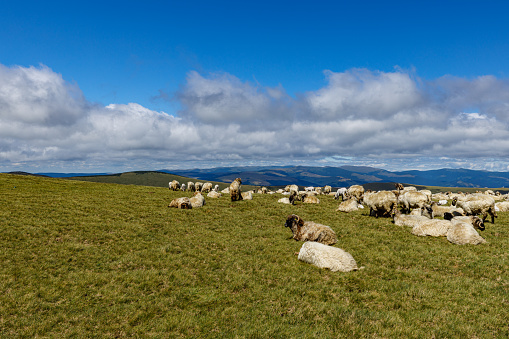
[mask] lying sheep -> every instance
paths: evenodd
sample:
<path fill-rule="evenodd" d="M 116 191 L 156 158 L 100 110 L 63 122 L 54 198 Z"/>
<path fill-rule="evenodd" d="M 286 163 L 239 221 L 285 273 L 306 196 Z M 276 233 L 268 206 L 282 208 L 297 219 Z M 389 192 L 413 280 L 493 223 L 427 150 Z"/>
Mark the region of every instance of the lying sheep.
<path fill-rule="evenodd" d="M 377 218 L 381 216 L 384 217 L 389 217 L 392 211 L 397 205 L 397 199 L 396 194 L 390 191 L 381 191 L 379 192 L 372 192 L 364 193 L 362 200 L 365 205 L 370 208 L 370 216 L 374 216 Z"/>
<path fill-rule="evenodd" d="M 465 215 L 463 209 L 453 206 L 442 206 L 436 203 L 437 202 L 432 202 L 431 205 L 431 209 L 432 207 L 434 217 L 444 217 L 445 212 L 446 213 L 450 213 L 454 216 L 458 216 Z"/>
<path fill-rule="evenodd" d="M 509 202 L 507 201 L 502 201 L 504 202 L 499 202 L 495 203 L 495 210 L 497 211 L 504 212 L 508 212 L 509 210 Z"/>
<path fill-rule="evenodd" d="M 240 178 L 236 178 L 230 185 L 229 191 L 230 195 L 231 201 L 238 201 L 243 200 L 243 198 L 241 192 L 241 184 L 242 182 Z"/>
<path fill-rule="evenodd" d="M 452 243 L 459 245 L 469 244 L 476 245 L 486 243 L 485 239 L 481 237 L 471 224 L 467 222 L 459 222 L 451 224 L 454 225 L 450 229 L 447 235 L 447 239 Z"/>
<path fill-rule="evenodd" d="M 483 223 L 489 214 L 491 217 L 491 221 L 493 224 L 497 215 L 495 209 L 495 200 L 491 197 L 487 195 L 470 195 L 462 199 L 454 198 L 452 203 L 453 205 L 463 209 L 466 215 L 482 215 Z"/>
<path fill-rule="evenodd" d="M 328 268 L 334 272 L 338 271 L 347 272 L 354 270 L 358 270 L 357 264 L 352 255 L 349 253 L 339 248 L 329 246 L 316 242 L 309 241 L 304 243 L 299 251 L 298 260 L 314 265 L 320 268 Z"/>
<path fill-rule="evenodd" d="M 409 215 L 403 214 L 396 208 L 394 208 L 392 213 L 393 217 L 393 221 L 395 225 L 399 226 L 403 226 L 412 227 L 412 228 L 420 223 L 430 220 L 432 216 L 426 208 L 421 209 L 423 215 Z"/>
<path fill-rule="evenodd" d="M 241 192 L 242 200 L 253 200 L 253 195 L 252 191 L 249 191 L 245 192 Z"/>
<path fill-rule="evenodd" d="M 334 231 L 328 226 L 317 223 L 310 221 L 304 222 L 303 219 L 296 215 L 289 215 L 285 223 L 285 227 L 289 227 L 293 234 L 293 238 L 297 241 L 314 241 L 322 243 L 326 245 L 334 245 L 337 241 L 337 237 Z"/>
<path fill-rule="evenodd" d="M 223 195 L 222 194 L 214 190 L 213 190 L 207 194 L 207 197 L 214 198 L 219 198 Z"/>
<path fill-rule="evenodd" d="M 192 205 L 189 198 L 185 197 L 180 197 L 182 198 L 177 198 L 172 200 L 168 206 L 168 207 L 172 207 L 182 209 L 191 209 L 192 207 Z"/>
<path fill-rule="evenodd" d="M 359 204 L 355 198 L 352 198 L 345 201 L 342 201 L 339 205 L 337 209 L 337 211 L 348 213 L 355 211 L 359 209 Z"/>
<path fill-rule="evenodd" d="M 293 191 L 289 194 L 289 197 L 285 197 L 278 200 L 279 203 L 289 204 L 294 205 L 297 197 L 297 192 Z"/>
<path fill-rule="evenodd" d="M 310 196 L 306 196 L 303 200 L 303 203 L 312 204 L 319 204 L 320 202 L 320 201 L 317 197 L 313 195 L 308 195 Z"/>
<path fill-rule="evenodd" d="M 412 229 L 411 233 L 418 236 L 431 236 L 436 237 L 443 236 L 447 236 L 449 230 L 453 225 L 451 221 L 439 219 L 426 219 L 428 220 L 423 220 L 417 223 Z"/>
<path fill-rule="evenodd" d="M 219 190 L 219 186 L 220 185 L 216 184 L 213 189 L 213 191 L 217 192 L 218 194 Z"/>
<path fill-rule="evenodd" d="M 169 189 L 173 191 L 177 191 L 180 190 L 180 183 L 176 180 L 172 180 L 174 181 L 169 182 Z"/>
<path fill-rule="evenodd" d="M 201 193 L 202 192 L 195 192 L 194 196 L 189 199 L 191 204 L 193 208 L 197 208 L 201 207 L 205 205 L 205 199 Z"/>

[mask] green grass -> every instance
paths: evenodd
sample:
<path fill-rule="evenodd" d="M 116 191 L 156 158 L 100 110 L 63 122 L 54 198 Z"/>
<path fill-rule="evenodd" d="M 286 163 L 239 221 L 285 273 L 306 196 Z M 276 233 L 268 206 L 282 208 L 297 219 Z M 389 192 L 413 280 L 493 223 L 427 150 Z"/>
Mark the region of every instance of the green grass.
<path fill-rule="evenodd" d="M 0 337 L 194 337 L 335 338 L 339 337 L 480 338 L 505 338 L 509 336 L 509 281 L 508 277 L 509 215 L 501 212 L 494 225 L 488 223 L 482 235 L 489 243 L 477 246 L 460 246 L 451 244 L 444 238 L 422 238 L 411 235 L 408 229 L 394 226 L 390 219 L 377 219 L 367 216 L 365 210 L 343 215 L 335 210 L 339 203 L 329 196 L 321 196 L 321 204 L 289 206 L 277 203 L 278 195 L 255 195 L 253 201 L 230 202 L 228 197 L 209 199 L 203 209 L 179 210 L 166 207 L 172 199 L 187 194 L 156 187 L 111 184 L 0 174 Z M 297 261 L 297 254 L 302 244 L 291 239 L 291 231 L 283 226 L 287 215 L 292 213 L 331 226 L 340 237 L 337 246 L 351 253 L 363 270 L 346 273 L 332 272 Z"/>

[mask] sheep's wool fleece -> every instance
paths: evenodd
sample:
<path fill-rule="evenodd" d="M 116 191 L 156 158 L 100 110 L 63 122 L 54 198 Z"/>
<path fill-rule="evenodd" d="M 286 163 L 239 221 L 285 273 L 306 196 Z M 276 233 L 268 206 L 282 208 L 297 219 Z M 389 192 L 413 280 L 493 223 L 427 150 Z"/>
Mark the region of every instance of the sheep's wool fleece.
<path fill-rule="evenodd" d="M 356 262 L 351 254 L 339 248 L 334 247 L 315 242 L 308 241 L 303 244 L 298 255 L 298 259 L 304 262 L 315 265 L 320 268 L 328 268 L 334 272 L 338 271 L 347 272 L 358 269 Z"/>
<path fill-rule="evenodd" d="M 486 240 L 480 236 L 478 232 L 474 229 L 472 225 L 464 222 L 458 222 L 452 226 L 447 235 L 447 239 L 452 243 L 459 245 L 463 245 L 468 244 L 476 245 L 486 243 Z"/>

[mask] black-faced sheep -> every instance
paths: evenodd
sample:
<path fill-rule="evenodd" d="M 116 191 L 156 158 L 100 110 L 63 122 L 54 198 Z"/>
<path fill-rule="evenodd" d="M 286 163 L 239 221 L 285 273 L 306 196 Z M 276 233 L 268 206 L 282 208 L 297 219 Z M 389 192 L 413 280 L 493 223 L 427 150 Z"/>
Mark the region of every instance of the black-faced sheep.
<path fill-rule="evenodd" d="M 236 201 L 243 200 L 241 189 L 241 184 L 242 182 L 240 178 L 236 178 L 230 185 L 229 191 L 230 195 L 231 201 Z"/>
<path fill-rule="evenodd" d="M 187 191 L 194 192 L 195 190 L 195 184 L 191 181 L 190 180 L 187 184 Z"/>
<path fill-rule="evenodd" d="M 196 182 L 195 185 L 195 191 L 200 192 L 202 189 L 203 183 L 201 182 Z"/>
<path fill-rule="evenodd" d="M 310 221 L 303 222 L 305 221 L 297 215 L 289 215 L 285 223 L 285 227 L 289 227 L 293 234 L 293 239 L 300 241 L 314 241 L 322 243 L 326 245 L 334 245 L 337 241 L 337 237 L 334 231 L 328 226 L 317 223 Z"/>
<path fill-rule="evenodd" d="M 343 272 L 347 272 L 358 269 L 356 262 L 351 254 L 339 248 L 328 246 L 318 242 L 308 241 L 303 244 L 299 252 L 298 260 L 314 265 L 320 268 L 328 268 L 334 272 L 338 271 Z"/>

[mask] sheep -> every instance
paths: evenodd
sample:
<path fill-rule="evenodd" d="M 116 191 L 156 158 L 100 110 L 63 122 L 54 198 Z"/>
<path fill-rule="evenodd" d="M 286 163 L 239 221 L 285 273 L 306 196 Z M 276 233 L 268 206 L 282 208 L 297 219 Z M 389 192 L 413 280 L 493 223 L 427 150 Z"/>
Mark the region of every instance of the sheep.
<path fill-rule="evenodd" d="M 463 209 L 453 206 L 441 206 L 435 202 L 431 202 L 431 209 L 432 207 L 434 217 L 444 217 L 445 212 L 446 213 L 450 213 L 454 216 L 458 216 L 465 215 Z"/>
<path fill-rule="evenodd" d="M 201 189 L 201 192 L 206 193 L 210 192 L 212 189 L 212 183 L 208 182 L 204 184 L 203 185 Z"/>
<path fill-rule="evenodd" d="M 310 192 L 315 190 L 315 187 L 311 186 L 307 187 L 306 187 L 303 189 L 307 192 Z"/>
<path fill-rule="evenodd" d="M 183 183 L 180 188 L 182 190 L 180 191 L 185 191 L 186 189 L 186 185 L 187 184 Z"/>
<path fill-rule="evenodd" d="M 229 191 L 230 195 L 231 201 L 238 201 L 243 200 L 243 197 L 241 193 L 241 184 L 242 182 L 240 178 L 236 178 L 230 185 Z"/>
<path fill-rule="evenodd" d="M 285 192 L 289 192 L 293 190 L 294 191 L 298 192 L 299 190 L 298 186 L 294 184 L 290 185 L 287 185 L 284 190 Z"/>
<path fill-rule="evenodd" d="M 412 227 L 412 228 L 422 222 L 424 222 L 429 220 L 433 217 L 428 213 L 429 211 L 425 208 L 421 209 L 423 214 L 424 215 L 409 215 L 403 214 L 396 208 L 394 208 L 392 212 L 393 220 L 394 224 L 398 226 L 403 226 Z"/>
<path fill-rule="evenodd" d="M 293 234 L 293 238 L 297 241 L 314 241 L 319 242 L 326 245 L 334 245 L 337 241 L 337 237 L 334 231 L 328 226 L 317 223 L 310 221 L 303 222 L 305 221 L 298 216 L 294 214 L 288 216 L 285 223 L 285 227 L 289 227 Z"/>
<path fill-rule="evenodd" d="M 195 191 L 200 192 L 202 189 L 203 183 L 201 182 L 196 182 L 195 185 Z"/>
<path fill-rule="evenodd" d="M 355 211 L 359 209 L 359 204 L 355 198 L 352 198 L 341 202 L 338 207 L 337 210 L 338 211 L 347 213 Z"/>
<path fill-rule="evenodd" d="M 447 235 L 447 239 L 452 243 L 460 245 L 469 244 L 476 245 L 486 243 L 485 239 L 481 237 L 471 224 L 467 222 L 459 222 L 451 224 L 454 225 L 450 229 Z"/>
<path fill-rule="evenodd" d="M 465 222 L 470 223 L 473 227 L 482 231 L 485 230 L 485 226 L 483 220 L 480 218 L 476 216 L 454 216 L 451 214 L 447 214 L 443 216 L 445 220 L 449 220 L 453 223 L 461 222 Z"/>
<path fill-rule="evenodd" d="M 414 208 L 421 208 L 426 205 L 428 201 L 428 197 L 426 194 L 416 191 L 406 191 L 408 192 L 401 193 L 398 197 L 398 204 L 401 204 L 403 207 L 405 212 L 408 213 Z"/>
<path fill-rule="evenodd" d="M 353 185 L 348 188 L 346 194 L 344 195 L 348 198 L 353 197 L 359 202 L 360 202 L 364 193 L 364 187 L 360 185 Z"/>
<path fill-rule="evenodd" d="M 193 192 L 197 189 L 195 189 L 195 184 L 191 181 L 190 180 L 187 184 L 187 191 Z"/>
<path fill-rule="evenodd" d="M 342 249 L 326 245 L 316 242 L 308 241 L 303 244 L 299 252 L 298 260 L 314 265 L 320 268 L 328 268 L 333 272 L 348 272 L 354 270 L 358 270 L 357 264 L 352 255 Z"/>
<path fill-rule="evenodd" d="M 219 198 L 223 195 L 222 194 L 214 190 L 213 190 L 207 194 L 207 197 L 214 198 Z"/>
<path fill-rule="evenodd" d="M 327 185 L 323 187 L 323 194 L 330 194 L 332 190 L 332 187 L 329 185 Z"/>
<path fill-rule="evenodd" d="M 253 195 L 252 191 L 249 191 L 245 192 L 241 192 L 242 200 L 253 200 Z"/>
<path fill-rule="evenodd" d="M 319 195 L 323 194 L 323 189 L 320 187 L 316 187 L 314 191 L 315 193 Z"/>
<path fill-rule="evenodd" d="M 370 215 L 374 215 L 377 219 L 380 216 L 390 216 L 391 212 L 397 205 L 397 199 L 396 194 L 390 191 L 382 191 L 378 192 L 369 192 L 364 194 L 362 199 L 365 205 L 370 208 Z"/>
<path fill-rule="evenodd" d="M 189 199 L 193 208 L 197 208 L 201 207 L 205 205 L 205 199 L 201 193 L 202 192 L 195 192 L 194 196 Z"/>
<path fill-rule="evenodd" d="M 504 212 L 508 212 L 509 210 L 509 202 L 507 201 L 501 201 L 503 202 L 499 202 L 495 203 L 495 207 L 496 211 Z"/>
<path fill-rule="evenodd" d="M 447 236 L 448 233 L 453 224 L 450 220 L 433 219 L 429 219 L 425 220 L 419 222 L 413 226 L 411 233 L 418 236 L 432 236 L 436 237 L 443 236 Z"/>
<path fill-rule="evenodd" d="M 308 196 L 307 196 L 303 199 L 303 203 L 312 204 L 319 204 L 320 202 L 320 201 L 316 196 L 312 195 Z"/>
<path fill-rule="evenodd" d="M 283 198 L 278 199 L 278 201 L 276 202 L 281 203 L 288 204 L 292 204 L 292 203 L 289 198 L 285 197 Z"/>
<path fill-rule="evenodd" d="M 341 196 L 342 200 L 346 200 L 345 197 L 347 190 L 347 188 L 345 187 L 341 187 L 340 189 L 339 187 L 334 196 L 334 199 L 339 200 L 339 196 L 340 198 Z"/>
<path fill-rule="evenodd" d="M 173 191 L 181 190 L 180 189 L 180 183 L 176 180 L 172 180 L 174 181 L 169 182 L 169 189 Z"/>
<path fill-rule="evenodd" d="M 483 223 L 489 214 L 491 217 L 491 222 L 494 223 L 497 216 L 495 209 L 495 201 L 492 197 L 485 195 L 471 195 L 463 199 L 454 198 L 452 203 L 453 205 L 463 209 L 466 215 L 482 215 Z"/>
<path fill-rule="evenodd" d="M 168 206 L 168 207 L 172 207 L 182 209 L 192 209 L 192 205 L 189 198 L 185 197 L 180 197 L 182 198 L 177 198 L 172 200 Z"/>
<path fill-rule="evenodd" d="M 228 191 L 230 191 L 229 187 L 227 187 L 220 192 L 223 194 L 229 194 L 230 192 Z"/>
<path fill-rule="evenodd" d="M 292 191 L 289 196 L 290 197 L 285 197 L 278 200 L 279 203 L 282 203 L 294 205 L 296 203 L 294 203 L 297 197 L 297 193 L 294 191 Z"/>

